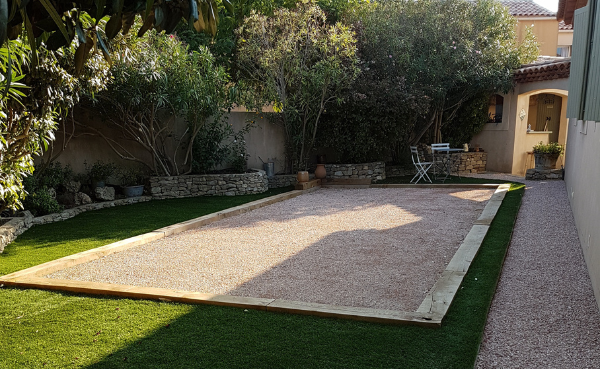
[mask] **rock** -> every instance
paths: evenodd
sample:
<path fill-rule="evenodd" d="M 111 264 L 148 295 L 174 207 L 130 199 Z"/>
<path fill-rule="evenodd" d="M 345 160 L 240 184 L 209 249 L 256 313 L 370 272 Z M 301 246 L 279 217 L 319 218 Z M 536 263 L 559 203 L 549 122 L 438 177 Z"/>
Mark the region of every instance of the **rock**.
<path fill-rule="evenodd" d="M 112 187 L 96 187 L 95 190 L 95 195 L 96 199 L 104 201 L 111 201 L 115 199 L 115 189 Z"/>
<path fill-rule="evenodd" d="M 54 199 L 56 199 L 57 193 L 56 195 L 56 190 L 52 188 L 49 188 L 47 191 L 48 194 Z"/>
<path fill-rule="evenodd" d="M 64 193 L 57 196 L 56 199 L 59 204 L 64 205 L 67 207 L 71 207 L 76 205 L 75 194 L 71 193 Z"/>
<path fill-rule="evenodd" d="M 90 204 L 92 203 L 92 199 L 86 194 L 81 192 L 78 192 L 75 196 L 75 203 L 77 206 L 82 205 Z M 113 190 L 113 196 L 114 194 L 114 188 Z"/>
<path fill-rule="evenodd" d="M 77 181 L 69 181 L 69 182 L 65 184 L 65 188 L 68 193 L 74 194 L 78 193 L 81 187 L 81 183 Z"/>

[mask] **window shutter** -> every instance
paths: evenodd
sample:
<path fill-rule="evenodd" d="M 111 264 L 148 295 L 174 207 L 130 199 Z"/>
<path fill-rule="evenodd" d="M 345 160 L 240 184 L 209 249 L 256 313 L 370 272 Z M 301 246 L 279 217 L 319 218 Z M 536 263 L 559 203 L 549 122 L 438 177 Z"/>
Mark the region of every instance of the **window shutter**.
<path fill-rule="evenodd" d="M 585 67 L 588 51 L 588 42 L 587 38 L 589 23 L 589 5 L 575 11 L 573 23 L 574 25 L 574 34 L 570 72 L 569 83 L 569 93 L 567 107 L 567 117 L 581 119 L 584 102 L 582 100 L 584 96 L 585 80 Z"/>
<path fill-rule="evenodd" d="M 600 12 L 596 11 L 594 22 L 593 33 L 591 37 L 591 43 L 588 69 L 587 86 L 584 104 L 583 119 L 593 121 L 600 121 Z"/>

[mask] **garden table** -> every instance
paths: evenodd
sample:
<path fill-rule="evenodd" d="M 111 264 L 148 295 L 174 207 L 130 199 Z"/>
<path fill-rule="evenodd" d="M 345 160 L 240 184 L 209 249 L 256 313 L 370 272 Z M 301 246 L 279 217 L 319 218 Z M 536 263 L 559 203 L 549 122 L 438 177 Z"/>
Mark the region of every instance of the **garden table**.
<path fill-rule="evenodd" d="M 441 173 L 435 173 L 435 179 L 441 179 L 444 183 L 450 176 L 453 169 L 460 178 L 458 171 L 458 164 L 460 163 L 461 155 L 464 150 L 463 148 L 449 148 L 432 148 L 432 154 L 434 158 L 434 161 L 440 164 L 439 168 Z"/>

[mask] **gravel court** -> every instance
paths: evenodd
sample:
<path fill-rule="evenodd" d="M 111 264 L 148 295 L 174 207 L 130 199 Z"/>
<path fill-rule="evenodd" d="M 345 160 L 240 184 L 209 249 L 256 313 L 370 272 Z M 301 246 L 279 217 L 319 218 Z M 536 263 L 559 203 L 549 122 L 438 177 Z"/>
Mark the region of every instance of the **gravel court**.
<path fill-rule="evenodd" d="M 476 367 L 481 369 L 488 368 L 600 368 L 600 315 L 579 241 L 570 206 L 564 181 L 527 181 L 520 177 L 487 174 L 477 177 L 503 179 L 525 183 L 527 186 L 499 283 L 488 317 Z"/>
<path fill-rule="evenodd" d="M 51 274 L 49 278 L 69 279 L 175 289 L 237 296 L 275 298 L 287 300 L 406 311 L 415 311 L 428 291 L 438 278 L 494 192 L 490 189 L 374 189 L 323 189 L 214 223 L 210 225 L 137 247 Z"/>

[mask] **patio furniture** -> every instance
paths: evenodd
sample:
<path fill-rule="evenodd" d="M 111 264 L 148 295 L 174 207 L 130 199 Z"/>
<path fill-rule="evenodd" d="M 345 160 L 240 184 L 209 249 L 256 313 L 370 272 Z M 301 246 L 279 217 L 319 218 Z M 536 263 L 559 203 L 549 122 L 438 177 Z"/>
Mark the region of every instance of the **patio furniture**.
<path fill-rule="evenodd" d="M 437 170 L 434 170 L 435 179 L 441 179 L 443 183 L 448 179 L 453 171 L 460 177 L 458 170 L 458 165 L 460 162 L 462 152 L 465 150 L 461 148 L 457 148 L 443 147 L 436 147 L 434 152 L 433 145 L 442 145 L 440 144 L 432 144 L 432 152 L 434 156 L 434 163 L 439 163 L 439 166 L 436 165 L 436 168 L 441 170 L 439 176 L 437 174 Z"/>
<path fill-rule="evenodd" d="M 419 153 L 416 146 L 410 146 L 411 154 L 413 163 L 417 171 L 416 175 L 411 179 L 410 183 L 418 183 L 421 179 L 425 179 L 432 183 L 430 178 L 426 172 L 431 168 L 434 163 L 432 162 L 421 161 Z"/>
<path fill-rule="evenodd" d="M 442 158 L 438 152 L 436 157 L 436 151 L 450 148 L 450 144 L 448 143 L 433 143 L 435 144 L 431 144 L 432 160 L 434 163 L 433 168 L 434 176 L 437 180 L 438 173 L 444 173 L 444 164 Z"/>

